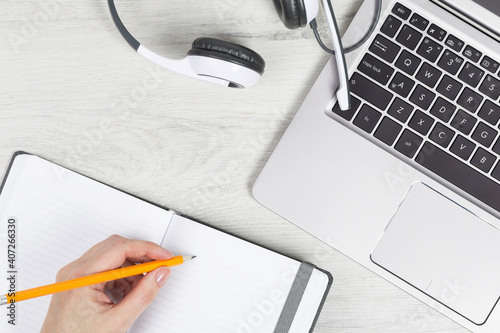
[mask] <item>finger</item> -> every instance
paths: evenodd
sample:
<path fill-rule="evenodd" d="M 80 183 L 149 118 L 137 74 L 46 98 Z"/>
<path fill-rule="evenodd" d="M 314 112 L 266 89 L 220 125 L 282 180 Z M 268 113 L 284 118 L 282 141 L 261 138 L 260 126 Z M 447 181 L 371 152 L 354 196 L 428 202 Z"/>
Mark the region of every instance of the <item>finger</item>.
<path fill-rule="evenodd" d="M 103 251 L 111 244 L 118 239 L 123 237 L 120 236 L 115 234 L 115 235 L 110 236 L 106 239 L 93 246 L 88 250 L 80 257 L 75 260 L 64 267 L 66 271 L 70 271 L 81 268 L 81 266 L 92 260 L 95 255 Z M 79 275 L 79 277 L 83 275 Z"/>
<path fill-rule="evenodd" d="M 128 259 L 130 262 L 137 263 L 144 263 L 149 262 L 154 260 L 148 257 L 143 257 L 137 258 L 133 257 L 129 257 Z"/>
<path fill-rule="evenodd" d="M 147 274 L 139 282 L 123 300 L 110 310 L 118 317 L 124 320 L 123 324 L 125 328 L 129 328 L 137 318 L 152 302 L 170 275 L 170 270 L 165 267 L 160 267 Z"/>
<path fill-rule="evenodd" d="M 87 260 L 91 258 L 114 242 L 118 239 L 122 238 L 124 238 L 120 236 L 115 234 L 110 236 L 109 237 L 93 246 L 82 255 L 79 259 L 80 260 L 84 262 L 89 261 Z"/>
<path fill-rule="evenodd" d="M 95 252 L 92 258 L 85 263 L 85 270 L 87 275 L 112 269 L 119 267 L 129 258 L 139 259 L 143 261 L 148 260 L 155 260 L 168 259 L 173 256 L 171 252 L 152 242 L 147 241 L 127 239 L 122 237 L 113 239 L 100 249 L 100 252 Z"/>

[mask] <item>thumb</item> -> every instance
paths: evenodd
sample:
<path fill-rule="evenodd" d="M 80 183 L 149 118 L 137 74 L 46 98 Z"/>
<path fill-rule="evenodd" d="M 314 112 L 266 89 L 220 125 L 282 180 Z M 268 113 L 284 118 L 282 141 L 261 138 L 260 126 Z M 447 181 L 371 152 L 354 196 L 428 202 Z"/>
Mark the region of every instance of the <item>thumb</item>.
<path fill-rule="evenodd" d="M 124 325 L 124 329 L 127 330 L 139 316 L 152 302 L 162 287 L 166 282 L 170 274 L 170 270 L 165 267 L 160 267 L 145 275 L 122 301 L 115 305 L 112 310 L 118 318 L 118 321 Z"/>

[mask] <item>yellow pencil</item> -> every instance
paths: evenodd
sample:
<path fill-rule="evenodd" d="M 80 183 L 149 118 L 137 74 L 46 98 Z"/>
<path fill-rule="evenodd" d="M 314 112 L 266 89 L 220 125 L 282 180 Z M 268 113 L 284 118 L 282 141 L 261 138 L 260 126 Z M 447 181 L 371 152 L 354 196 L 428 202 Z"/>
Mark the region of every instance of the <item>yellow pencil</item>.
<path fill-rule="evenodd" d="M 166 260 L 159 260 L 108 271 L 95 274 L 79 278 L 61 282 L 26 290 L 4 295 L 0 297 L 0 305 L 17 302 L 29 299 L 65 291 L 82 287 L 101 283 L 150 272 L 159 267 L 164 266 L 169 267 L 179 265 L 194 258 L 191 256 L 177 256 Z"/>

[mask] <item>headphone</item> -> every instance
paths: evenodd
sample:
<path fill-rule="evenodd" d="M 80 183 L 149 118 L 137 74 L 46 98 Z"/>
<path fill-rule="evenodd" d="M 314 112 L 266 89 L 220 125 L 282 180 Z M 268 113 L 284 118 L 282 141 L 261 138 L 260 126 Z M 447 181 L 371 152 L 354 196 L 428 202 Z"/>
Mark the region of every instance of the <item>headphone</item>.
<path fill-rule="evenodd" d="M 192 48 L 184 59 L 176 60 L 160 56 L 139 43 L 124 26 L 115 8 L 114 0 L 108 0 L 109 9 L 113 20 L 120 33 L 135 51 L 154 63 L 172 71 L 181 74 L 197 79 L 233 88 L 245 88 L 253 86 L 264 72 L 265 66 L 265 61 L 258 53 L 241 45 L 213 38 L 204 37 L 198 38 L 192 43 Z M 319 0 L 273 0 L 275 8 L 281 20 L 287 28 L 294 29 L 311 24 L 320 45 L 325 48 L 318 37 L 316 29 L 317 25 L 315 19 L 319 11 Z M 347 69 L 345 62 L 344 54 L 340 36 L 330 0 L 322 0 L 334 47 L 338 52 L 328 51 L 335 54 L 339 76 L 339 87 L 336 93 L 340 108 L 344 110 L 350 109 L 350 98 Z M 376 23 L 372 25 L 374 30 Z"/>

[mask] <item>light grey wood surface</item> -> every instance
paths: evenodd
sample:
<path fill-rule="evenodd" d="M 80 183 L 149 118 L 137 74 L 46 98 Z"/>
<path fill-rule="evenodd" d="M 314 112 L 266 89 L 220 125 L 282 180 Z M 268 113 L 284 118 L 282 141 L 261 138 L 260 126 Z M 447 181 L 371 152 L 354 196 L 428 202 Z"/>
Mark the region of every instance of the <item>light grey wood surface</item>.
<path fill-rule="evenodd" d="M 5 170 L 13 153 L 22 150 L 38 155 L 119 188 L 285 254 L 314 263 L 332 272 L 335 281 L 314 332 L 466 332 L 463 328 L 258 204 L 251 196 L 251 186 L 329 56 L 317 46 L 309 27 L 289 32 L 281 23 L 270 0 L 139 1 L 118 0 L 117 7 L 130 31 L 145 45 L 158 53 L 174 58 L 183 58 L 196 36 L 212 36 L 240 43 L 259 52 L 267 61 L 267 71 L 256 86 L 247 90 L 227 89 L 186 78 L 157 67 L 137 54 L 125 43 L 114 26 L 104 0 L 71 1 L 61 0 L 17 1 L 4 0 L 0 14 L 1 45 L 0 52 L 0 167 Z M 334 5 L 341 30 L 345 29 L 362 0 L 334 0 Z M 327 30 L 323 25 L 321 31 L 326 34 Z"/>

